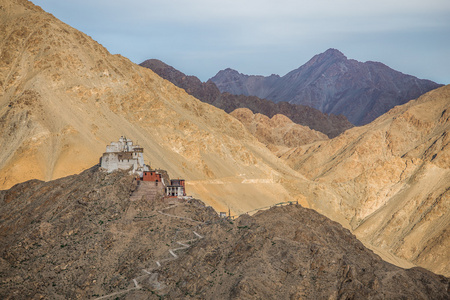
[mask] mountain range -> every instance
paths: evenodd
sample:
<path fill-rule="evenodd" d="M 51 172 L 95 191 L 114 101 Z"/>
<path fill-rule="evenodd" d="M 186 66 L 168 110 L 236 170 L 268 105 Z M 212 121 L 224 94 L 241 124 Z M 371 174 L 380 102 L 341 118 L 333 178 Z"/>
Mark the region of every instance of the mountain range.
<path fill-rule="evenodd" d="M 395 106 L 403 104 L 421 95 L 442 85 L 398 72 L 379 62 L 360 62 L 350 59 L 336 49 L 330 49 L 315 56 L 305 64 L 281 77 L 277 75 L 266 76 L 244 75 L 233 69 L 227 69 L 220 71 L 209 80 L 215 83 L 221 92 L 226 92 L 237 95 L 251 95 L 271 100 L 277 103 L 281 101 L 313 107 L 325 113 L 346 116 L 351 123 L 358 126 L 369 123 Z"/>
<path fill-rule="evenodd" d="M 163 78 L 182 88 L 188 93 L 200 100 L 222 109 L 226 112 L 230 113 L 239 108 L 249 108 L 253 113 L 265 115 L 270 118 L 278 114 L 284 115 L 296 123 L 324 133 L 331 138 L 336 136 L 354 126 L 342 115 L 326 114 L 309 106 L 292 104 L 285 102 L 274 103 L 274 102 L 253 96 L 235 95 L 227 92 L 221 93 L 217 87 L 212 81 L 202 82 L 195 76 L 189 76 L 157 59 L 150 59 L 139 64 L 152 70 Z"/>
<path fill-rule="evenodd" d="M 397 106 L 367 125 L 351 128 L 332 139 L 294 124 L 285 115 L 264 116 L 242 108 L 230 114 L 198 99 L 148 69 L 135 64 L 120 55 L 112 55 L 97 42 L 25 0 L 0 0 L 0 145 L 0 204 L 1 283 L 12 299 L 24 291 L 31 297 L 45 297 L 40 287 L 44 281 L 49 296 L 86 298 L 129 288 L 140 297 L 159 297 L 136 287 L 144 284 L 139 276 L 145 276 L 147 288 L 158 292 L 157 285 L 166 286 L 168 295 L 216 296 L 224 293 L 259 298 L 258 289 L 278 290 L 274 297 L 301 296 L 303 292 L 290 285 L 295 283 L 307 293 L 317 293 L 326 282 L 332 282 L 329 292 L 338 297 L 394 295 L 401 290 L 412 298 L 448 298 L 448 279 L 417 268 L 408 271 L 389 265 L 365 248 L 347 231 L 324 217 L 296 205 L 244 216 L 282 202 L 291 201 L 322 214 L 351 231 L 367 247 L 389 262 L 405 268 L 417 266 L 449 277 L 450 174 L 450 86 L 437 88 L 405 104 Z M 217 219 L 217 214 L 199 202 L 175 203 L 130 199 L 136 184 L 126 172 L 106 174 L 94 167 L 108 144 L 124 135 L 143 147 L 145 160 L 154 168 L 167 170 L 169 176 L 185 178 L 187 192 L 218 211 L 242 216 L 236 223 Z M 147 263 L 174 249 L 188 256 L 149 276 Z M 316 220 L 296 233 L 303 217 Z M 266 270 L 270 281 L 261 283 L 259 279 Z M 285 249 L 288 245 L 299 251 L 300 256 Z M 184 240 L 199 244 L 198 248 L 188 245 Z M 80 175 L 61 178 L 87 170 Z M 299 266 L 295 269 L 285 269 L 289 265 Z M 246 265 L 246 257 L 255 265 Z M 178 204 L 164 213 L 163 209 Z M 199 230 L 200 238 L 191 231 Z M 213 226 L 202 227 L 209 221 Z"/>

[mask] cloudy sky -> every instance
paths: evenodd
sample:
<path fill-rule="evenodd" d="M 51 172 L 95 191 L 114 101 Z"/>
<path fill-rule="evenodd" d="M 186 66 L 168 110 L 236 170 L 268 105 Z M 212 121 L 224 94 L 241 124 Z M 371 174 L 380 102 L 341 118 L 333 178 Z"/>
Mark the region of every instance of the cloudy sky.
<path fill-rule="evenodd" d="M 269 75 L 273 73 L 283 75 L 307 62 L 311 57 L 330 48 L 336 48 L 350 58 L 362 61 L 379 61 L 401 72 L 445 84 L 450 84 L 450 0 L 280 0 L 223 0 L 219 1 L 203 0 L 63 0 L 31 0 L 63 21 L 89 35 L 108 49 L 113 54 L 119 53 L 136 63 L 140 63 L 149 58 L 157 58 L 189 75 L 194 75 L 205 81 L 222 69 L 229 67 L 246 74 Z"/>

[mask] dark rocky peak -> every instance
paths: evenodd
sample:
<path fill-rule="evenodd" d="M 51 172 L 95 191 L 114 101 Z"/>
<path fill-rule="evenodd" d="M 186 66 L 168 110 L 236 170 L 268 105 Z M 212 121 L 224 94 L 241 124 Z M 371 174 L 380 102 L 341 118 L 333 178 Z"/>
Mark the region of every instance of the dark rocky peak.
<path fill-rule="evenodd" d="M 327 59 L 333 58 L 336 59 L 344 59 L 346 60 L 347 58 L 342 52 L 336 49 L 332 48 L 331 48 L 322 53 L 317 56 Z"/>
<path fill-rule="evenodd" d="M 148 59 L 139 65 L 150 69 L 161 77 L 171 82 L 180 88 L 184 89 L 188 93 L 199 99 L 205 99 L 207 103 L 211 103 L 211 101 L 217 97 L 221 93 L 218 89 L 212 82 L 202 83 L 200 79 L 195 76 L 190 76 L 185 74 L 171 66 L 166 64 L 160 60 L 154 59 Z"/>
<path fill-rule="evenodd" d="M 338 50 L 334 49 L 329 49 L 323 53 L 316 55 L 308 61 L 308 62 L 297 69 L 290 72 L 287 75 L 310 68 L 316 70 L 324 70 L 334 64 L 339 63 L 347 63 L 348 59 L 343 53 Z"/>
<path fill-rule="evenodd" d="M 186 80 L 186 77 L 189 77 L 190 82 L 191 80 L 201 82 L 197 77 L 193 76 L 188 76 L 171 66 L 157 59 L 148 59 L 139 65 L 150 69 L 165 79 L 170 81 L 179 87 L 185 88 L 182 83 L 183 80 Z M 160 75 L 164 73 L 164 76 Z"/>
<path fill-rule="evenodd" d="M 325 113 L 338 115 L 342 114 L 351 122 L 356 125 L 365 125 L 388 111 L 395 106 L 403 104 L 422 95 L 427 92 L 441 86 L 429 80 L 423 80 L 394 70 L 382 63 L 370 61 L 365 63 L 350 59 L 337 49 L 329 49 L 323 53 L 316 55 L 305 64 L 281 77 L 275 80 L 268 80 L 269 76 L 260 80 L 256 77 L 246 75 L 246 77 L 234 77 L 232 81 L 218 76 L 212 79 L 221 92 L 227 92 L 237 95 L 242 94 L 249 95 L 271 100 L 276 103 L 281 102 L 310 106 Z"/>
<path fill-rule="evenodd" d="M 258 75 L 249 75 L 241 73 L 239 71 L 229 68 L 225 68 L 227 69 L 221 70 L 215 75 L 215 76 L 210 79 L 209 80 L 213 82 L 218 81 L 225 80 L 223 79 L 234 80 L 275 80 L 280 78 L 280 76 L 276 74 L 271 74 L 270 76 Z"/>
<path fill-rule="evenodd" d="M 330 48 L 331 49 L 329 49 L 323 53 L 319 54 L 316 55 L 312 58 L 304 65 L 299 68 L 299 69 L 303 67 L 316 67 L 319 65 L 327 64 L 328 65 L 338 62 L 343 62 L 347 61 L 347 57 L 341 52 L 338 50 Z"/>
<path fill-rule="evenodd" d="M 221 70 L 213 77 L 213 78 L 217 76 L 244 76 L 246 75 L 242 74 L 236 70 L 229 68 L 225 68 L 227 69 Z"/>
<path fill-rule="evenodd" d="M 236 81 L 247 80 L 249 76 L 241 73 L 236 70 L 230 68 L 226 68 L 228 69 L 221 70 L 213 77 L 208 80 L 214 82 L 218 81 L 223 82 L 231 82 Z"/>
<path fill-rule="evenodd" d="M 154 67 L 163 68 L 173 68 L 160 60 L 156 59 L 149 59 L 139 64 L 142 66 L 150 66 L 150 65 Z"/>

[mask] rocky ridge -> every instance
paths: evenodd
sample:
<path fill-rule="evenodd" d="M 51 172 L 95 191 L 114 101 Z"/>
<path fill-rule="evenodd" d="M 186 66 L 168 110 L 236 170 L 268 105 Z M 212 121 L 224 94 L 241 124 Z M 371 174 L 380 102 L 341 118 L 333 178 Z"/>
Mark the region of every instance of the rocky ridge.
<path fill-rule="evenodd" d="M 419 268 L 405 270 L 386 263 L 366 248 L 346 229 L 314 211 L 295 205 L 276 207 L 252 216 L 244 215 L 233 221 L 219 218 L 216 212 L 198 200 L 165 199 L 157 196 L 130 201 L 136 190 L 136 181 L 125 170 L 107 174 L 96 166 L 79 174 L 48 182 L 34 180 L 19 184 L 8 190 L 0 191 L 0 215 L 7 216 L 0 221 L 0 295 L 4 300 L 18 297 L 63 299 L 159 299 L 163 297 L 171 299 L 186 297 L 208 299 L 228 298 L 237 299 L 302 297 L 306 299 L 325 298 L 335 299 L 361 297 L 372 299 L 402 297 L 428 299 L 446 299 L 449 295 L 449 279 Z"/>
<path fill-rule="evenodd" d="M 252 95 L 277 102 L 284 101 L 294 104 L 310 106 L 328 114 L 345 115 L 351 123 L 358 126 L 368 124 L 395 106 L 400 105 L 442 85 L 398 72 L 379 62 L 360 62 L 347 58 L 339 51 L 335 49 L 329 49 L 325 52 L 315 56 L 305 64 L 281 77 L 272 75 L 267 77 L 261 76 L 245 75 L 231 69 L 222 70 L 210 80 L 215 83 L 221 92 L 227 92 L 238 95 Z"/>
<path fill-rule="evenodd" d="M 448 229 L 450 225 L 450 85 L 432 91 L 409 103 L 395 108 L 369 125 L 351 129 L 335 139 L 302 146 L 286 152 L 282 157 L 294 168 L 315 182 L 331 184 L 333 192 L 326 198 L 322 197 L 310 205 L 327 216 L 336 216 L 336 210 L 344 214 L 355 234 L 363 241 L 381 249 L 387 249 L 392 253 L 416 264 L 425 266 L 435 272 L 450 275 L 448 250 L 450 246 L 450 237 Z"/>
<path fill-rule="evenodd" d="M 211 299 L 227 298 L 236 299 L 335 299 L 424 298 L 448 298 L 448 279 L 442 276 L 436 278 L 432 273 L 419 268 L 405 270 L 386 263 L 366 248 L 347 230 L 340 225 L 313 211 L 297 205 L 291 205 L 260 212 L 253 216 L 242 216 L 231 225 L 225 224 L 217 228 L 220 234 L 210 231 L 205 232 L 206 237 L 189 249 L 184 259 L 176 263 L 170 263 L 168 268 L 160 270 L 161 277 L 165 278 L 166 294 L 173 298 L 179 298 L 187 295 L 194 298 Z"/>
<path fill-rule="evenodd" d="M 180 203 L 175 199 L 163 199 L 161 193 L 153 196 L 145 195 L 137 200 L 131 200 L 137 188 L 135 178 L 126 171 L 117 171 L 110 174 L 103 172 L 96 166 L 79 174 L 48 182 L 33 180 L 18 184 L 8 190 L 0 191 L 0 245 L 0 295 L 1 299 L 28 298 L 67 299 L 83 299 L 94 298 L 105 294 L 129 289 L 135 286 L 132 279 L 147 274 L 141 269 L 154 268 L 156 260 L 162 262 L 171 257 L 169 250 L 179 247 L 177 241 L 196 239 L 192 230 L 199 230 L 197 225 L 219 218 L 214 210 L 205 207 L 203 203 L 194 199 Z M 166 215 L 171 214 L 178 214 L 181 218 L 171 218 Z M 182 207 L 182 212 L 177 211 Z"/>
<path fill-rule="evenodd" d="M 283 115 L 278 114 L 269 119 L 267 116 L 260 114 L 253 114 L 250 109 L 241 108 L 229 113 L 234 117 L 244 124 L 244 125 L 258 140 L 264 144 L 271 150 L 276 153 L 282 149 L 290 148 L 312 143 L 317 141 L 328 140 L 328 137 L 322 133 L 301 125 L 293 123 L 290 119 Z"/>
<path fill-rule="evenodd" d="M 275 103 L 270 101 L 253 96 L 236 95 L 229 93 L 221 93 L 214 83 L 210 80 L 204 83 L 194 76 L 188 76 L 172 67 L 156 59 L 149 59 L 140 64 L 142 66 L 152 70 L 163 78 L 173 83 L 198 99 L 222 109 L 228 113 L 230 113 L 239 108 L 248 108 L 254 113 L 262 114 L 271 118 L 279 113 L 286 116 L 294 122 L 301 125 L 309 127 L 314 130 L 322 132 L 331 138 L 354 126 L 342 115 L 327 114 L 323 113 L 318 110 L 308 106 L 291 104 L 286 102 Z"/>

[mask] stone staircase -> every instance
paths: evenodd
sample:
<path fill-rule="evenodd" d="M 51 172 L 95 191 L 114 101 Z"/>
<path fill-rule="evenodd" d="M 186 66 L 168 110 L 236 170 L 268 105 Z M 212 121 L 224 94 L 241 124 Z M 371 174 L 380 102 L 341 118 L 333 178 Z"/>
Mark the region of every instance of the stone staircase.
<path fill-rule="evenodd" d="M 138 185 L 137 188 L 132 194 L 130 198 L 130 201 L 135 201 L 140 200 L 144 197 L 149 200 L 154 200 L 157 194 L 159 194 L 163 195 L 164 193 L 164 187 L 162 183 L 160 182 L 138 181 Z"/>

